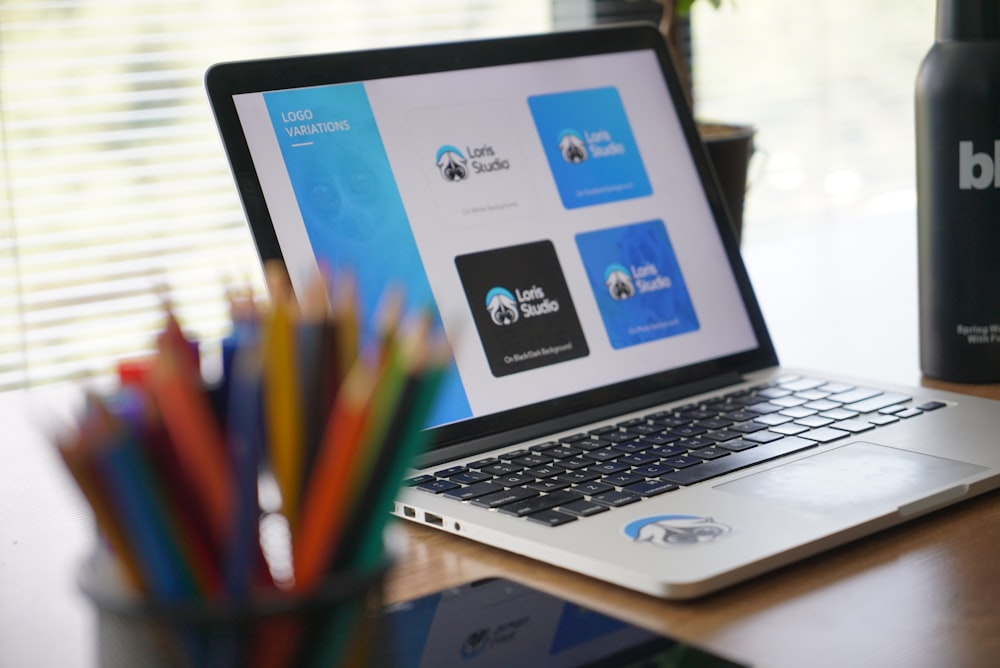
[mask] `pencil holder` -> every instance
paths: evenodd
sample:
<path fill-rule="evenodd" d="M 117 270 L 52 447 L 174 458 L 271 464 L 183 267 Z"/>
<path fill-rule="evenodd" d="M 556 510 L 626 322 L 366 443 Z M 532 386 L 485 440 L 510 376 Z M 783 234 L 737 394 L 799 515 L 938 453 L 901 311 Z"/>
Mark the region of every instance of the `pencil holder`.
<path fill-rule="evenodd" d="M 349 572 L 334 572 L 319 585 L 300 595 L 273 592 L 244 602 L 222 601 L 191 601 L 171 602 L 144 598 L 119 585 L 108 573 L 107 556 L 97 555 L 84 562 L 79 573 L 79 587 L 96 607 L 98 623 L 98 664 L 104 668 L 203 668 L 244 668 L 386 666 L 390 655 L 381 620 L 382 584 L 391 560 L 387 556 L 370 568 Z"/>

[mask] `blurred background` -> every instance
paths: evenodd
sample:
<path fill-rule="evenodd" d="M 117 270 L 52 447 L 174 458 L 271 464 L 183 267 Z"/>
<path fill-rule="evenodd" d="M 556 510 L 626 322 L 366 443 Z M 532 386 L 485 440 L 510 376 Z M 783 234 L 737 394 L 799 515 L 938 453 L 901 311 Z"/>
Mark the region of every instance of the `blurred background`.
<path fill-rule="evenodd" d="M 118 359 L 147 352 L 162 320 L 158 290 L 168 291 L 185 326 L 194 335 L 211 342 L 225 334 L 228 319 L 223 290 L 226 281 L 246 281 L 260 287 L 258 262 L 202 86 L 205 69 L 218 61 L 547 31 L 593 24 L 600 5 L 629 3 L 625 0 L 323 0 L 284 3 L 262 0 L 130 0 L 0 0 L 0 391 L 107 373 Z M 744 249 L 808 229 L 845 223 L 877 225 L 888 217 L 915 216 L 913 94 L 916 71 L 934 36 L 934 0 L 723 0 L 718 9 L 708 0 L 695 0 L 690 17 L 694 104 L 698 119 L 753 125 L 757 131 L 744 217 Z"/>

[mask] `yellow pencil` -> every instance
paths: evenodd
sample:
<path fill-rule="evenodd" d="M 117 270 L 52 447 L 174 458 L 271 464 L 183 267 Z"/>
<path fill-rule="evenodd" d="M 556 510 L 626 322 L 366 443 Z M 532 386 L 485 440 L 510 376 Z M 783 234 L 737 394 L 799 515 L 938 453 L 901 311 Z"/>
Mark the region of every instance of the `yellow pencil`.
<path fill-rule="evenodd" d="M 267 445 L 276 481 L 281 494 L 283 512 L 294 532 L 298 519 L 299 497 L 303 471 L 304 435 L 302 407 L 296 355 L 295 325 L 288 303 L 280 301 L 274 304 L 265 329 L 263 363 L 263 395 Z"/>

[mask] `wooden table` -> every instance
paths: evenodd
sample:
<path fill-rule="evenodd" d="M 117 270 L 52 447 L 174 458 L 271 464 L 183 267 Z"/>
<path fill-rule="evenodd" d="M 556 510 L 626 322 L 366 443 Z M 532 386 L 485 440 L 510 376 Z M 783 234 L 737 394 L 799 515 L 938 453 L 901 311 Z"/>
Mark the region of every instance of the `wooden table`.
<path fill-rule="evenodd" d="M 812 558 L 700 600 L 675 604 L 655 599 L 420 526 L 407 526 L 408 550 L 388 580 L 388 599 L 401 600 L 481 577 L 506 576 L 756 665 L 773 667 L 830 666 L 994 666 L 1000 664 L 1000 493 L 992 493 Z M 872 228 L 862 221 L 747 247 L 748 264 L 783 361 L 802 366 L 927 385 L 1000 399 L 1000 386 L 954 386 L 920 379 L 916 359 L 915 246 L 911 216 L 885 219 Z M 58 391 L 0 396 L 2 466 L 0 470 L 0 666 L 93 666 L 95 635 L 94 614 L 74 585 L 75 567 L 92 544 L 90 516 L 41 432 L 63 408 Z M 805 289 L 802 274 L 817 271 L 820 278 L 812 293 Z"/>

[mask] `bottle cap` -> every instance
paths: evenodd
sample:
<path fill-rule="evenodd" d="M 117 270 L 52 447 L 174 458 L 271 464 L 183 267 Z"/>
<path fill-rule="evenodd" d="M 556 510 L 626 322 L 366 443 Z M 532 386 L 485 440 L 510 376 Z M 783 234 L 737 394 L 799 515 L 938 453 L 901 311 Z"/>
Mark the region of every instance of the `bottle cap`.
<path fill-rule="evenodd" d="M 939 0 L 937 11 L 937 41 L 1000 41 L 1000 3 L 996 0 Z"/>

